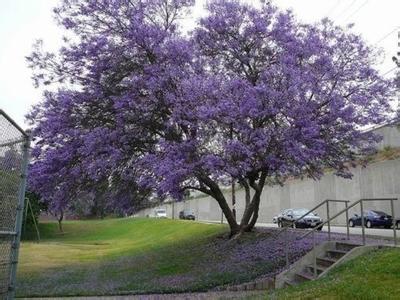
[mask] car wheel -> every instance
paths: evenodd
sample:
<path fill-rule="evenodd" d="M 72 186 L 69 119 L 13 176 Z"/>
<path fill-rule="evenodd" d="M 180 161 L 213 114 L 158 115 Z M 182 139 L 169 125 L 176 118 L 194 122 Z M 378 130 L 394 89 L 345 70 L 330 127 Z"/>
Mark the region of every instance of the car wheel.
<path fill-rule="evenodd" d="M 385 225 L 384 227 L 385 229 L 389 229 L 393 226 L 389 225 Z"/>
<path fill-rule="evenodd" d="M 366 223 L 366 227 L 368 228 L 372 228 L 372 224 L 371 221 L 368 220 Z"/>
<path fill-rule="evenodd" d="M 321 227 L 317 228 L 318 231 L 321 231 L 323 227 L 322 225 Z"/>
<path fill-rule="evenodd" d="M 280 229 L 282 226 L 281 222 L 278 222 L 277 224 Z"/>
<path fill-rule="evenodd" d="M 400 229 L 400 222 L 397 222 L 396 224 L 396 228 L 399 229 Z"/>
<path fill-rule="evenodd" d="M 351 227 L 355 227 L 355 225 L 353 221 L 351 219 L 349 222 L 349 226 Z"/>

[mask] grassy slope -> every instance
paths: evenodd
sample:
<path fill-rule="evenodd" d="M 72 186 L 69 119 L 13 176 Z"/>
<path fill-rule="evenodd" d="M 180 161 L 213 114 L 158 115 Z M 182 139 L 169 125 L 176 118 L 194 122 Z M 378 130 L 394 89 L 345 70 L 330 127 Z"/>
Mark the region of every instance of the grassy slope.
<path fill-rule="evenodd" d="M 42 224 L 41 229 L 42 240 L 40 244 L 29 242 L 22 243 L 20 255 L 20 263 L 18 269 L 18 296 L 29 295 L 67 295 L 104 294 L 132 290 L 140 291 L 157 290 L 158 284 L 153 277 L 168 276 L 167 280 L 174 280 L 169 276 L 184 273 L 196 260 L 207 259 L 200 246 L 213 237 L 227 231 L 226 226 L 202 224 L 185 221 L 181 221 L 145 219 L 112 219 L 104 221 L 73 221 L 65 223 L 65 235 L 58 234 L 56 223 Z M 205 285 L 210 284 L 205 281 Z"/>
<path fill-rule="evenodd" d="M 378 299 L 400 299 L 400 248 L 396 249 L 384 250 L 373 252 L 357 258 L 339 267 L 326 277 L 320 280 L 303 284 L 299 286 L 282 290 L 272 294 L 270 298 L 277 299 L 361 299 L 365 300 L 369 299 L 373 300 Z"/>

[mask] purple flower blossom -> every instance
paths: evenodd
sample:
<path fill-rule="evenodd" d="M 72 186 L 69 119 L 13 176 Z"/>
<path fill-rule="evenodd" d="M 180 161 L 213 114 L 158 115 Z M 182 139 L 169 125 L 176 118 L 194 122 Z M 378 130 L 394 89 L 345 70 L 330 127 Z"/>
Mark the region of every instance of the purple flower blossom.
<path fill-rule="evenodd" d="M 57 54 L 42 52 L 40 43 L 28 59 L 36 84 L 62 83 L 58 91 L 45 93 L 42 103 L 34 107 L 30 115 L 35 139 L 34 162 L 31 168 L 30 186 L 55 207 L 65 207 L 80 192 L 92 192 L 104 185 L 110 203 L 116 205 L 121 197 L 125 198 L 123 207 L 143 202 L 139 190 L 144 187 L 147 195 L 150 189 L 162 197 L 171 196 L 181 200 L 185 189 L 196 189 L 212 196 L 218 201 L 234 233 L 245 228 L 236 223 L 219 187 L 235 180 L 254 192 L 243 225 L 256 220 L 261 192 L 266 182 L 281 182 L 289 176 L 305 175 L 318 179 L 326 167 L 334 168 L 339 176 L 351 177 L 346 163 L 371 147 L 377 137 L 362 132 L 361 127 L 386 121 L 391 112 L 389 102 L 393 92 L 392 82 L 382 78 L 374 68 L 376 57 L 374 50 L 364 43 L 361 37 L 337 26 L 327 19 L 312 25 L 298 22 L 290 12 L 283 12 L 267 2 L 258 8 L 236 1 L 210 1 L 207 13 L 192 33 L 182 34 L 178 21 L 194 2 L 189 0 L 103 1 L 64 1 L 55 11 L 61 25 L 76 36 L 75 42 L 67 41 Z"/>

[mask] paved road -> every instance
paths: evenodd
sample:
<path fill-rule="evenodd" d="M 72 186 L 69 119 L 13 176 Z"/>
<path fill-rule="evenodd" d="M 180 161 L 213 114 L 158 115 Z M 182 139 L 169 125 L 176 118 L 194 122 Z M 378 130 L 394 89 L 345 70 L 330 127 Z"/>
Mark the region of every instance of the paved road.
<path fill-rule="evenodd" d="M 393 238 L 394 232 L 393 234 L 393 229 L 374 228 L 368 229 L 370 228 L 365 228 L 365 234 L 369 236 L 372 236 L 388 238 Z M 331 232 L 336 233 L 341 233 L 346 234 L 347 230 L 345 226 L 331 226 Z M 264 227 L 277 228 L 277 224 L 271 223 L 256 223 L 256 226 L 260 227 Z M 350 226 L 350 234 L 362 235 L 362 231 L 361 227 L 357 227 L 351 228 Z M 207 223 L 220 223 L 220 221 L 212 221 L 200 220 L 200 222 Z M 396 230 L 397 237 L 399 240 L 400 236 L 400 230 Z M 329 228 L 325 225 L 322 230 L 327 232 Z"/>
<path fill-rule="evenodd" d="M 389 238 L 393 238 L 394 232 L 393 234 L 393 229 L 374 228 L 368 229 L 370 228 L 365 228 L 365 234 L 371 236 L 376 236 Z M 345 226 L 331 226 L 331 232 L 340 233 L 344 233 L 344 235 L 347 231 L 347 230 Z M 360 227 L 353 227 L 355 228 L 350 228 L 350 234 L 356 234 L 361 235 L 362 233 L 362 228 Z M 256 227 L 257 226 L 264 227 L 278 227 L 277 224 L 269 223 L 257 223 Z M 325 225 L 322 230 L 324 231 L 328 231 L 328 227 L 329 226 Z M 400 230 L 396 231 L 398 239 L 400 236 Z"/>

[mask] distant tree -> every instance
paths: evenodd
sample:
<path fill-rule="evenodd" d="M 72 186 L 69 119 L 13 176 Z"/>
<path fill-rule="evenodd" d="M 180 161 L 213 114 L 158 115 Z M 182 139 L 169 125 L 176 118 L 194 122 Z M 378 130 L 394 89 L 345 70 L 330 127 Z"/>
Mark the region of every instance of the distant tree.
<path fill-rule="evenodd" d="M 325 20 L 313 25 L 299 23 L 290 12 L 282 12 L 269 3 L 260 3 L 260 9 L 237 1 L 212 1 L 207 5 L 208 12 L 192 33 L 182 33 L 178 22 L 193 2 L 189 0 L 135 0 L 91 1 L 65 0 L 55 12 L 61 25 L 74 35 L 57 54 L 42 51 L 39 44 L 28 60 L 34 72 L 33 77 L 37 85 L 56 83 L 60 88 L 55 92 L 45 92 L 43 103 L 37 104 L 28 118 L 32 121 L 35 138 L 34 161 L 32 168 L 32 185 L 56 208 L 66 207 L 79 191 L 96 191 L 98 186 L 106 186 L 108 193 L 107 203 L 122 207 L 127 204 L 132 208 L 143 203 L 143 191 L 156 191 L 160 197 L 170 196 L 182 200 L 186 190 L 198 190 L 213 197 L 219 204 L 230 226 L 232 236 L 251 230 L 257 221 L 261 195 L 266 184 L 281 183 L 288 176 L 308 176 L 319 179 L 326 167 L 333 168 L 338 176 L 351 177 L 347 162 L 370 148 L 376 137 L 361 130 L 366 126 L 386 121 L 391 110 L 389 102 L 393 93 L 392 82 L 381 78 L 373 65 L 375 61 L 374 51 L 363 42 L 362 38 Z M 236 221 L 221 188 L 231 183 L 232 179 L 240 183 L 246 191 L 246 208 L 240 223 Z"/>
<path fill-rule="evenodd" d="M 33 192 L 27 191 L 25 196 L 25 200 L 24 209 L 25 210 L 22 227 L 22 238 L 30 238 L 36 235 L 36 230 L 35 226 L 38 226 L 39 222 L 39 217 L 42 211 L 46 211 L 47 209 L 46 205 L 41 201 L 40 196 Z M 27 203 L 29 199 L 29 204 Z"/>

